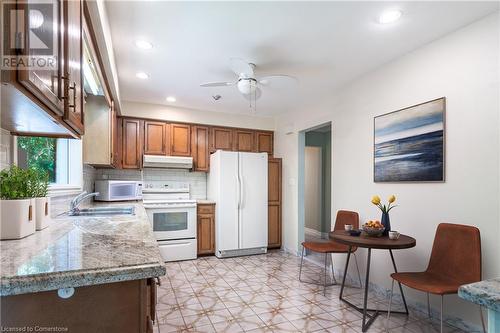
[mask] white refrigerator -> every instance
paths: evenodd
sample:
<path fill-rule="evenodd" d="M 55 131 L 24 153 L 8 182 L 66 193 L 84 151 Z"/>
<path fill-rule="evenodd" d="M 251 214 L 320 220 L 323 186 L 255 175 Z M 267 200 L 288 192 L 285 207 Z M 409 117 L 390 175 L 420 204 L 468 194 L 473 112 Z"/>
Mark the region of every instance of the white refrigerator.
<path fill-rule="evenodd" d="M 220 258 L 263 253 L 267 253 L 268 231 L 268 153 L 257 153 L 231 152 L 219 150 L 210 156 L 210 172 L 208 176 L 208 198 L 216 202 L 215 227 L 215 255 Z"/>

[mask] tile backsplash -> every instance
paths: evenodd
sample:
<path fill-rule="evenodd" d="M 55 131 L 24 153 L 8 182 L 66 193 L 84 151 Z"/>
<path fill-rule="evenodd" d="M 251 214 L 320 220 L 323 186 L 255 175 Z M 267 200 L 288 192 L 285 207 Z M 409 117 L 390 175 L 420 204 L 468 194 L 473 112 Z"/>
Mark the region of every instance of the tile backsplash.
<path fill-rule="evenodd" d="M 95 169 L 95 179 L 98 180 L 102 179 L 123 180 L 143 180 L 144 184 L 150 181 L 155 181 L 178 182 L 189 183 L 191 198 L 196 199 L 206 199 L 207 193 L 207 174 L 203 172 L 191 172 L 187 170 L 177 169 L 154 169 L 134 170 L 101 169 L 100 169 Z"/>

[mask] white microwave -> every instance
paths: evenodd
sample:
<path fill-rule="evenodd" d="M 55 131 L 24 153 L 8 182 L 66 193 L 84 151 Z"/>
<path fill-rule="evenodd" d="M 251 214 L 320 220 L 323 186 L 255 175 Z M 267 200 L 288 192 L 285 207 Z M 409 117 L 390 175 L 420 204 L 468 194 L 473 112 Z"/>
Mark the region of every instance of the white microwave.
<path fill-rule="evenodd" d="M 142 181 L 111 180 L 96 180 L 95 183 L 95 192 L 100 193 L 95 198 L 96 201 L 117 201 L 138 200 L 142 200 Z"/>

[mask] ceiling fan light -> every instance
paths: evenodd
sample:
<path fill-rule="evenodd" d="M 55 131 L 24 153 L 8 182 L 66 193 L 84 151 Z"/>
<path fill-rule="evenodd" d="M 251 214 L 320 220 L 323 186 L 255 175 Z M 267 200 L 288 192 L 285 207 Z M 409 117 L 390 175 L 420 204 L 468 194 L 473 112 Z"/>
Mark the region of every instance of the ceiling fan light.
<path fill-rule="evenodd" d="M 246 95 L 254 93 L 256 90 L 256 84 L 255 80 L 249 79 L 242 79 L 237 83 L 238 89 L 241 93 Z"/>

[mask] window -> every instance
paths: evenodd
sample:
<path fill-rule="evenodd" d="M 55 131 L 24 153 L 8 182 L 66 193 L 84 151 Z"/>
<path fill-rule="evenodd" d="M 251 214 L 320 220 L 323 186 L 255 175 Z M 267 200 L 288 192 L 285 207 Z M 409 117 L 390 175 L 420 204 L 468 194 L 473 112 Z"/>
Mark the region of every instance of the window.
<path fill-rule="evenodd" d="M 46 171 L 49 175 L 50 187 L 51 190 L 64 189 L 80 189 L 82 184 L 82 151 L 81 140 L 39 137 L 27 137 L 19 136 L 17 139 L 17 165 L 23 168 L 33 168 Z"/>

